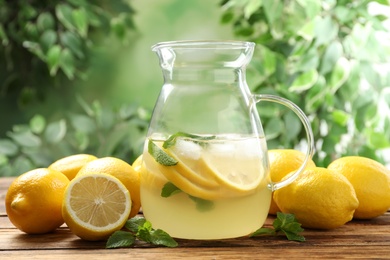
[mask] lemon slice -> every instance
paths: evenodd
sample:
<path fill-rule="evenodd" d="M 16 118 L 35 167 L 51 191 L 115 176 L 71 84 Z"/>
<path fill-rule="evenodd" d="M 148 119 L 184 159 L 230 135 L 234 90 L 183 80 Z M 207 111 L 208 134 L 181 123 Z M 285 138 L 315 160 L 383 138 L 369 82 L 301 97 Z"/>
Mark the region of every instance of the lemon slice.
<path fill-rule="evenodd" d="M 177 165 L 166 167 L 162 167 L 161 171 L 166 177 L 171 175 L 170 179 L 175 176 L 180 176 L 186 179 L 195 185 L 202 187 L 206 189 L 213 189 L 218 188 L 219 184 L 216 181 L 213 175 L 209 175 L 208 173 L 204 171 L 204 167 L 200 164 L 201 160 L 183 156 L 172 151 L 166 150 L 167 153 L 178 161 Z"/>
<path fill-rule="evenodd" d="M 107 174 L 95 173 L 79 175 L 70 182 L 65 192 L 64 197 L 62 212 L 65 222 L 73 233 L 83 239 L 93 241 L 106 239 L 114 232 L 122 228 L 128 218 L 131 208 L 131 199 L 130 194 L 126 187 L 116 178 Z"/>
<path fill-rule="evenodd" d="M 201 185 L 195 181 L 200 177 L 188 167 L 187 167 L 183 161 L 178 161 L 178 164 L 174 166 L 165 166 L 155 161 L 153 157 L 148 154 L 144 154 L 144 158 L 145 166 L 147 166 L 144 176 L 141 176 L 143 184 L 151 185 L 158 180 L 159 186 L 163 186 L 167 181 L 171 182 L 177 187 L 184 192 L 192 196 L 208 200 L 212 200 L 220 197 L 219 190 L 219 186 L 214 179 L 214 184 L 211 188 L 209 184 L 206 183 L 207 188 Z M 158 177 L 160 172 L 166 178 L 165 182 Z M 151 178 L 153 176 L 156 178 Z"/>
<path fill-rule="evenodd" d="M 237 153 L 234 157 L 220 156 L 218 154 L 204 153 L 202 157 L 204 168 L 208 170 L 217 180 L 222 190 L 225 190 L 225 193 L 234 192 L 235 194 L 246 195 L 255 190 L 260 184 L 264 176 L 264 170 L 261 163 L 262 163 L 260 158 L 256 156 L 243 156 L 237 158 Z"/>
<path fill-rule="evenodd" d="M 219 185 L 214 178 L 214 176 L 204 172 L 202 166 L 199 166 L 200 158 L 199 154 L 202 148 L 198 145 L 190 141 L 180 141 L 182 140 L 176 142 L 180 144 L 180 150 L 176 146 L 166 149 L 162 147 L 162 142 L 152 142 L 167 158 L 161 158 L 167 161 L 168 159 L 175 162 L 175 164 L 167 164 L 161 163 L 161 160 L 152 159 L 159 164 L 158 169 L 168 180 L 172 182 L 178 187 L 180 186 L 179 182 L 183 181 L 190 182 L 196 186 L 206 189 L 215 189 L 219 187 Z M 146 158 L 145 161 L 151 162 L 150 158 Z"/>
<path fill-rule="evenodd" d="M 184 192 L 195 197 L 200 198 L 207 200 L 214 200 L 222 197 L 221 196 L 221 195 L 218 184 L 216 184 L 216 187 L 208 187 L 200 186 L 192 180 L 189 178 L 184 177 L 183 175 L 177 174 L 179 172 L 174 171 L 170 171 L 166 169 L 163 169 L 164 166 L 159 165 L 160 171 L 163 172 L 164 176 L 170 181 L 177 187 Z"/>

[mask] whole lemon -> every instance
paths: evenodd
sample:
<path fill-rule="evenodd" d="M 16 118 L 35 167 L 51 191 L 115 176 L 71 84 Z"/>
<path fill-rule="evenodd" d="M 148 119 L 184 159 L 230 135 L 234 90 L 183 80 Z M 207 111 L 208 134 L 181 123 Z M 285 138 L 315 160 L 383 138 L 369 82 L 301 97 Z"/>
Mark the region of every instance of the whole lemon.
<path fill-rule="evenodd" d="M 60 172 L 54 170 L 43 168 L 39 168 L 25 173 L 16 178 L 11 184 L 7 192 L 5 200 L 6 210 L 8 216 L 11 222 L 19 229 L 30 234 L 41 234 L 53 231 L 64 223 L 61 211 L 64 192 L 69 182 L 68 178 Z"/>
<path fill-rule="evenodd" d="M 109 174 L 115 177 L 121 181 L 130 193 L 132 202 L 132 206 L 129 218 L 133 217 L 138 214 L 141 206 L 140 197 L 140 175 L 131 165 L 124 161 L 118 158 L 112 157 L 104 157 L 90 162 L 83 166 L 80 170 L 76 176 L 83 174 L 90 173 L 104 173 Z"/>
<path fill-rule="evenodd" d="M 343 225 L 352 219 L 355 211 L 359 204 L 355 191 L 351 183 L 342 175 L 325 168 L 317 167 L 306 169 L 296 180 L 289 185 L 274 192 L 274 197 L 275 201 L 283 213 L 293 213 L 303 227 L 318 229 L 329 229 L 336 228 Z"/>
<path fill-rule="evenodd" d="M 133 169 L 137 171 L 140 175 L 141 174 L 145 171 L 146 171 L 145 164 L 144 166 L 143 160 L 143 156 L 141 153 L 141 155 L 137 157 L 135 161 L 134 161 L 132 165 Z"/>
<path fill-rule="evenodd" d="M 390 170 L 383 165 L 376 161 L 368 158 L 357 156 L 346 156 L 333 161 L 328 167 L 328 169 L 339 173 L 345 176 L 352 184 L 356 192 L 359 203 L 359 207 L 355 210 L 354 218 L 361 219 L 370 219 L 384 214 L 390 207 Z"/>
<path fill-rule="evenodd" d="M 77 154 L 69 156 L 57 160 L 48 167 L 50 169 L 56 170 L 61 172 L 67 176 L 69 180 L 71 180 L 76 176 L 78 172 L 83 166 L 89 162 L 97 159 L 97 157 L 93 155 L 87 154 Z"/>
<path fill-rule="evenodd" d="M 142 165 L 143 161 L 143 156 L 142 154 L 140 155 L 136 158 L 132 164 L 132 167 L 135 168 L 136 168 Z"/>
<path fill-rule="evenodd" d="M 277 182 L 282 180 L 285 176 L 293 171 L 296 171 L 302 165 L 305 158 L 305 154 L 297 150 L 291 149 L 274 149 L 268 151 L 268 155 L 270 164 L 270 174 L 272 182 Z M 274 215 L 281 210 L 278 207 L 273 198 L 272 197 L 269 213 Z M 308 159 L 307 168 L 316 166 L 312 159 Z"/>

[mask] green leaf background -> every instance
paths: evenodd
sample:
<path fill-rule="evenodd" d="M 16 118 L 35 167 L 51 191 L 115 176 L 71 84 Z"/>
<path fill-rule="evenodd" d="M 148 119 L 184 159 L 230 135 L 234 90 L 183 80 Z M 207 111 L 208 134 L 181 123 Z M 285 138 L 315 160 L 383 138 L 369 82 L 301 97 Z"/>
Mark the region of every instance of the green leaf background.
<path fill-rule="evenodd" d="M 222 18 L 229 14 L 229 23 L 239 39 L 257 42 L 257 50 L 267 49 L 267 63 L 261 50 L 259 56 L 255 54 L 248 72 L 248 80 L 254 92 L 267 93 L 272 88 L 272 93 L 288 98 L 300 106 L 310 118 L 316 142 L 316 153 L 314 159 L 318 166 L 326 167 L 329 162 L 339 157 L 347 155 L 356 155 L 367 156 L 383 163 L 389 163 L 390 121 L 390 102 L 386 93 L 389 86 L 390 64 L 390 29 L 382 22 L 390 19 L 390 13 L 380 12 L 389 8 L 390 3 L 386 1 L 323 1 L 317 0 L 303 1 L 260 1 L 255 5 L 249 1 L 245 3 L 231 0 L 220 2 L 225 11 Z M 287 111 L 277 106 L 259 106 L 259 110 L 264 126 L 269 148 L 290 148 L 301 149 L 305 134 L 303 129 L 299 127 L 297 122 L 291 123 L 292 115 L 286 117 Z"/>
<path fill-rule="evenodd" d="M 334 159 L 346 155 L 366 156 L 390 165 L 390 53 L 388 1 L 282 0 L 228 0 L 192 1 L 170 0 L 134 1 L 94 1 L 76 0 L 54 1 L 0 1 L 0 150 L 0 176 L 14 176 L 36 167 L 47 167 L 53 160 L 75 153 L 92 153 L 98 156 L 116 156 L 131 163 L 141 152 L 152 109 L 162 85 L 161 71 L 157 58 L 149 47 L 160 41 L 191 39 L 230 39 L 256 42 L 255 52 L 247 71 L 247 81 L 252 92 L 283 96 L 295 102 L 309 116 L 316 141 L 315 161 L 320 166 L 325 166 Z M 298 119 L 289 111 L 280 106 L 262 103 L 258 108 L 268 141 L 268 148 L 294 148 L 303 150 L 305 135 Z"/>

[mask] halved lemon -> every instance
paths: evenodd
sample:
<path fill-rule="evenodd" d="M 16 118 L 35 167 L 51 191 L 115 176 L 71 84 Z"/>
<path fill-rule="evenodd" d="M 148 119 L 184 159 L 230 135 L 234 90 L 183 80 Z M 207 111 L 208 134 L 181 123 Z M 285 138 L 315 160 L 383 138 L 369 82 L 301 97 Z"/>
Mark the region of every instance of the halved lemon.
<path fill-rule="evenodd" d="M 85 240 L 93 241 L 106 239 L 114 232 L 122 228 L 127 220 L 131 209 L 131 198 L 128 189 L 116 178 L 110 175 L 101 173 L 92 173 L 78 176 L 70 182 L 65 192 L 62 208 L 62 214 L 65 221 L 71 232 Z"/>

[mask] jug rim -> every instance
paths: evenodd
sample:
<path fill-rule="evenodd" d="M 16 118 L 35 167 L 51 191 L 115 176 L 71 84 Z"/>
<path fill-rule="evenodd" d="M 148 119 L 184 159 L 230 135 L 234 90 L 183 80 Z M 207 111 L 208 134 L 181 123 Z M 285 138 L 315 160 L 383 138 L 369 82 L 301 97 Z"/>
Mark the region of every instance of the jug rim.
<path fill-rule="evenodd" d="M 152 51 L 157 51 L 162 48 L 189 49 L 215 49 L 219 48 L 230 49 L 243 49 L 250 48 L 255 46 L 254 42 L 245 41 L 227 40 L 180 40 L 176 41 L 168 41 L 160 42 L 156 44 L 151 47 Z"/>

